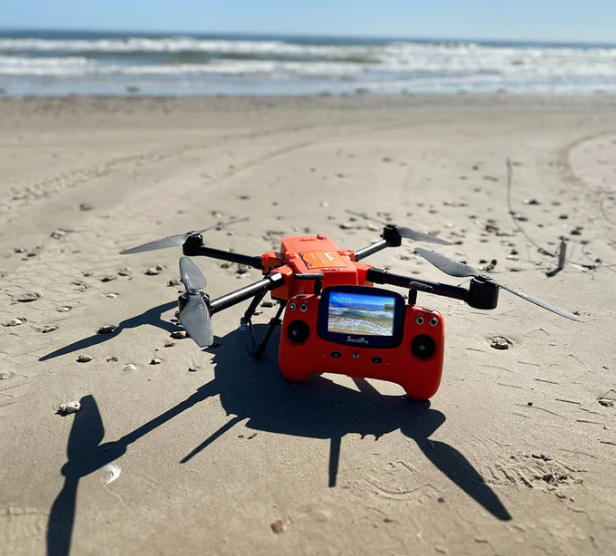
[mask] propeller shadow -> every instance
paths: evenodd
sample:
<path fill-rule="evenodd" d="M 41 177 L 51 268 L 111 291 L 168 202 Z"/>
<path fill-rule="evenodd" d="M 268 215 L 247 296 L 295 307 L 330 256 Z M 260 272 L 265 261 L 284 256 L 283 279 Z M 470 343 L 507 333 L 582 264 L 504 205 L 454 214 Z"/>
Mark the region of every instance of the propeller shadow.
<path fill-rule="evenodd" d="M 139 315 L 123 321 L 118 326 L 113 332 L 106 334 L 95 334 L 89 337 L 75 342 L 41 357 L 38 361 L 46 361 L 70 353 L 83 350 L 110 340 L 120 335 L 123 330 L 137 327 L 147 325 L 155 326 L 169 332 L 171 332 L 181 329 L 172 323 L 162 320 L 161 314 L 177 306 L 177 301 L 173 301 L 150 309 Z"/>
<path fill-rule="evenodd" d="M 213 382 L 201 387 L 191 396 L 179 404 L 122 437 L 118 441 L 102 443 L 104 436 L 104 426 L 94 397 L 90 395 L 81 398 L 81 410 L 74 415 L 74 422 L 69 437 L 67 450 L 68 462 L 62 467 L 62 475 L 66 478 L 63 487 L 53 504 L 49 516 L 47 534 L 47 556 L 69 556 L 76 509 L 76 504 L 79 480 L 101 469 L 126 453 L 128 446 L 196 404 L 217 393 Z"/>

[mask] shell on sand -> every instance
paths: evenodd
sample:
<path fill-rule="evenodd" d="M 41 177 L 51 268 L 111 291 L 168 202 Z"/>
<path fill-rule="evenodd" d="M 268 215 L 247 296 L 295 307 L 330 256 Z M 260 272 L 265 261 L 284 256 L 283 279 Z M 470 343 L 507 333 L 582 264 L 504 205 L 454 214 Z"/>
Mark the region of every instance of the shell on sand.
<path fill-rule="evenodd" d="M 61 413 L 70 414 L 80 411 L 81 407 L 81 405 L 79 401 L 74 401 L 70 402 L 64 403 L 59 406 L 59 410 Z"/>

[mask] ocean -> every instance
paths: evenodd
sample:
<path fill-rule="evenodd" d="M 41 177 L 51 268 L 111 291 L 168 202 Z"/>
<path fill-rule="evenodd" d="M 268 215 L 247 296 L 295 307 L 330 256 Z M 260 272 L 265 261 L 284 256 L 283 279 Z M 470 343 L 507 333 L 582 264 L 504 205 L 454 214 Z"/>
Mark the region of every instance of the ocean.
<path fill-rule="evenodd" d="M 325 38 L 272 36 L 61 32 L 0 31 L 0 94 L 11 96 L 117 95 L 321 95 L 425 93 L 494 93 L 616 94 L 616 45 L 515 43 L 511 42 Z"/>

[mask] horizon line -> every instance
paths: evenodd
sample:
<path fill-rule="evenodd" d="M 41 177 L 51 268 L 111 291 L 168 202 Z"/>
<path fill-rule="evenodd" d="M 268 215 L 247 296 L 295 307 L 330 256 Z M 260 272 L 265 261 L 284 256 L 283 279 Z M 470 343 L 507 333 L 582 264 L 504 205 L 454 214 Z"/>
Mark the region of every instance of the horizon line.
<path fill-rule="evenodd" d="M 339 34 L 303 33 L 291 32 L 287 33 L 279 32 L 223 31 L 195 31 L 185 30 L 181 31 L 157 30 L 140 30 L 134 29 L 126 30 L 95 29 L 82 27 L 78 28 L 63 28 L 59 27 L 49 28 L 13 26 L 4 27 L 0 27 L 0 33 L 6 32 L 61 33 L 83 33 L 117 35 L 126 35 L 131 34 L 160 36 L 185 35 L 197 37 L 242 37 L 265 38 L 331 39 L 343 39 L 361 41 L 367 41 L 371 40 L 382 41 L 429 42 L 437 43 L 448 42 L 472 44 L 477 43 L 485 43 L 509 45 L 514 44 L 525 46 L 533 45 L 542 46 L 569 46 L 602 47 L 616 48 L 616 42 L 597 42 L 573 40 L 489 38 L 442 38 L 417 36 L 412 38 L 398 36 Z"/>

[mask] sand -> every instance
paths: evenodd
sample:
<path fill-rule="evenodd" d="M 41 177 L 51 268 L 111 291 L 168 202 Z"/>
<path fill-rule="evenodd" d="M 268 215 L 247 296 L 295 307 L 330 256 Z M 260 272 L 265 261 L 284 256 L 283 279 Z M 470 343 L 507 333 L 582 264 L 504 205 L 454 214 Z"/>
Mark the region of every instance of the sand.
<path fill-rule="evenodd" d="M 376 97 L 293 99 L 2 99 L 0 103 L 0 323 L 23 323 L 0 327 L 0 551 L 6 555 L 183 554 L 613 554 L 616 537 L 616 395 L 614 329 L 616 302 L 616 99 L 456 95 L 452 97 Z M 484 313 L 453 300 L 420 294 L 418 302 L 443 312 L 447 329 L 442 387 L 429 403 L 412 403 L 395 384 L 323 374 L 300 385 L 287 384 L 278 371 L 276 335 L 263 362 L 250 359 L 251 337 L 237 327 L 247 303 L 213 316 L 218 347 L 202 351 L 189 339 L 171 340 L 178 288 L 167 283 L 178 276 L 179 248 L 121 257 L 121 249 L 239 216 L 250 216 L 250 221 L 206 236 L 209 246 L 257 255 L 277 247 L 281 236 L 316 232 L 330 235 L 341 247 L 359 248 L 379 237 L 368 221 L 352 221 L 344 209 L 366 211 L 461 243 L 437 250 L 479 268 L 496 258 L 495 277 L 509 285 L 581 313 L 586 323 L 568 321 L 502 291 L 498 309 Z M 367 261 L 395 272 L 459 284 L 413 254 L 414 242 L 377 254 Z M 208 292 L 213 298 L 259 278 L 257 270 L 242 275 L 214 260 L 195 259 L 209 280 Z M 558 260 L 537 250 L 556 251 L 562 235 L 568 240 L 570 260 L 563 270 L 549 277 Z M 276 310 L 265 306 L 255 320 L 260 336 Z M 60 403 L 81 401 L 79 413 L 57 415 Z M 494 336 L 505 336 L 513 345 L 506 351 L 489 347 Z M 507 158 L 513 169 L 510 216 L 507 200 Z M 119 326 L 111 334 L 96 334 L 105 325 Z M 156 275 L 145 275 L 156 264 L 165 268 Z"/>

